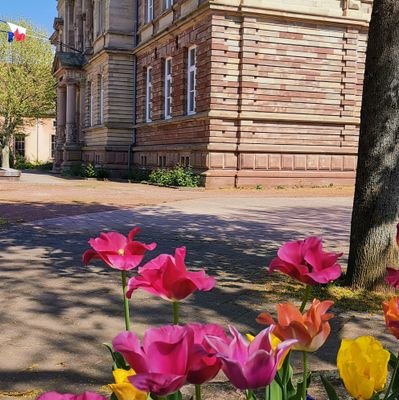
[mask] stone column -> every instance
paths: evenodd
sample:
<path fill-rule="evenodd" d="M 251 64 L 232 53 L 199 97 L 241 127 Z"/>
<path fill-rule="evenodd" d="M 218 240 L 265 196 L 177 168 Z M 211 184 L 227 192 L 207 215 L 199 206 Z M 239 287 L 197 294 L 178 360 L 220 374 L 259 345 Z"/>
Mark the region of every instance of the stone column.
<path fill-rule="evenodd" d="M 77 143 L 76 120 L 76 87 L 74 83 L 67 83 L 66 94 L 66 144 Z"/>
<path fill-rule="evenodd" d="M 57 101 L 56 108 L 57 112 L 56 121 L 56 139 L 54 161 L 53 168 L 54 172 L 59 172 L 63 161 L 63 149 L 65 142 L 65 135 L 66 113 L 66 90 L 65 86 L 57 86 Z"/>
<path fill-rule="evenodd" d="M 68 82 L 66 89 L 66 128 L 64 152 L 64 159 L 62 167 L 64 171 L 70 170 L 81 165 L 81 149 L 80 144 L 78 141 L 78 129 L 76 121 L 77 120 L 76 113 L 76 94 L 77 90 L 75 82 Z"/>

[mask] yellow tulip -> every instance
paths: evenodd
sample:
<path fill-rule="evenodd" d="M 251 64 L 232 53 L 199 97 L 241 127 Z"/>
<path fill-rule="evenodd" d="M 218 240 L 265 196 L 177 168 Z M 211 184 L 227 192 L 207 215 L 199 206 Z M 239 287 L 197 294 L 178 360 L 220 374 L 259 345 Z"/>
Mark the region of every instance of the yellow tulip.
<path fill-rule="evenodd" d="M 271 342 L 271 346 L 274 351 L 276 349 L 278 344 L 282 342 L 279 338 L 272 333 L 270 337 Z M 279 370 L 281 368 L 288 353 L 287 351 L 286 353 L 280 361 L 278 367 Z M 249 342 L 252 342 L 254 339 L 256 337 L 251 334 L 246 334 L 246 337 Z"/>
<path fill-rule="evenodd" d="M 132 369 L 129 370 L 119 369 L 112 371 L 115 383 L 113 384 L 109 384 L 108 386 L 110 389 L 116 396 L 118 400 L 147 400 L 147 393 L 141 391 L 136 388 L 129 382 L 128 377 L 136 374 Z"/>
<path fill-rule="evenodd" d="M 343 339 L 337 357 L 337 364 L 338 370 L 348 392 L 357 400 L 366 400 L 371 399 L 374 394 L 383 390 L 386 383 L 388 371 L 388 362 L 390 357 L 390 353 L 382 347 L 381 343 L 372 336 L 362 336 L 353 340 Z"/>

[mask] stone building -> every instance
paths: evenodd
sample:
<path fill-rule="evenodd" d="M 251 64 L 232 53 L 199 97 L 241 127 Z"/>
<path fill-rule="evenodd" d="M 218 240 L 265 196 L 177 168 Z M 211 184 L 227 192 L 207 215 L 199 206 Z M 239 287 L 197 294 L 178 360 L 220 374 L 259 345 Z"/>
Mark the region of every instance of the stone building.
<path fill-rule="evenodd" d="M 298 184 L 345 183 L 354 182 L 360 110 L 368 23 L 372 0 L 211 0 L 58 0 L 58 14 L 52 39 L 58 46 L 53 71 L 58 80 L 56 168 L 63 169 L 80 162 L 92 161 L 118 173 L 126 172 L 128 164 L 148 168 L 172 166 L 177 163 L 191 166 L 202 173 L 206 186 L 241 186 L 263 184 Z"/>

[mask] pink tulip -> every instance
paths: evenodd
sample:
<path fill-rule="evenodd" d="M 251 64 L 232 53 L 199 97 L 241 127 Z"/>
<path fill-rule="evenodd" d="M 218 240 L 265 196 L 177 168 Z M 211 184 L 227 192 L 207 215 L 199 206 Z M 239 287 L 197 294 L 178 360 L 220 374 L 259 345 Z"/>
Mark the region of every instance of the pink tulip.
<path fill-rule="evenodd" d="M 221 368 L 221 363 L 219 359 L 215 357 L 215 352 L 211 346 L 210 346 L 205 338 L 207 335 L 219 337 L 225 341 L 229 340 L 224 330 L 221 326 L 214 324 L 206 324 L 193 323 L 186 325 L 186 328 L 192 330 L 194 334 L 193 339 L 194 337 L 193 351 L 191 352 L 190 365 L 187 377 L 187 381 L 190 383 L 200 385 L 214 378 Z"/>
<path fill-rule="evenodd" d="M 117 232 L 113 232 L 101 233 L 99 237 L 90 239 L 89 243 L 92 248 L 86 251 L 83 255 L 83 263 L 87 265 L 92 259 L 101 259 L 112 268 L 124 271 L 137 267 L 144 257 L 145 251 L 155 249 L 157 243 L 146 244 L 133 240 L 140 229 L 137 227 L 130 231 L 127 237 Z"/>
<path fill-rule="evenodd" d="M 134 333 L 130 332 L 125 332 L 121 333 L 114 339 L 112 343 L 114 350 L 120 352 L 136 373 L 137 374 L 127 379 L 138 389 L 146 392 L 150 392 L 160 396 L 164 396 L 174 392 L 181 388 L 186 382 L 189 365 L 190 353 L 193 349 L 194 335 L 193 331 L 185 327 L 174 325 L 170 325 L 159 328 L 154 328 L 148 329 L 145 333 L 142 343 Z"/>
<path fill-rule="evenodd" d="M 41 395 L 36 399 L 39 400 L 107 400 L 107 398 L 96 393 L 90 392 L 87 391 L 77 395 L 65 393 L 65 394 L 60 393 L 53 391 L 51 392 L 47 392 Z"/>
<path fill-rule="evenodd" d="M 197 290 L 204 291 L 210 291 L 215 285 L 215 279 L 206 275 L 205 271 L 191 272 L 187 271 L 184 261 L 186 253 L 186 247 L 180 247 L 175 250 L 175 257 L 167 254 L 162 254 L 149 262 L 139 269 L 139 275 L 130 279 L 128 283 L 127 293 L 127 297 L 130 298 L 133 292 L 140 288 L 150 293 L 168 300 L 177 301 L 184 299 Z"/>
<path fill-rule="evenodd" d="M 250 344 L 234 327 L 229 327 L 232 337 L 228 342 L 219 337 L 209 336 L 206 339 L 211 347 L 216 351 L 216 357 L 220 359 L 222 363 L 222 370 L 233 385 L 241 390 L 264 388 L 272 382 L 276 374 L 279 364 L 281 360 L 289 350 L 291 346 L 298 341 L 294 339 L 284 341 L 278 344 L 274 351 L 271 342 L 271 334 L 274 327 L 273 325 L 258 334 Z"/>
<path fill-rule="evenodd" d="M 273 259 L 269 267 L 269 272 L 272 273 L 275 269 L 286 274 L 299 281 L 309 285 L 324 284 L 339 278 L 342 272 L 341 267 L 337 262 L 338 257 L 342 256 L 342 254 L 323 252 L 321 239 L 317 237 L 310 237 L 302 241 L 295 241 L 286 243 L 278 250 L 277 257 Z"/>
<path fill-rule="evenodd" d="M 386 269 L 385 282 L 386 283 L 396 289 L 398 289 L 399 287 L 399 270 L 392 268 L 389 267 Z"/>

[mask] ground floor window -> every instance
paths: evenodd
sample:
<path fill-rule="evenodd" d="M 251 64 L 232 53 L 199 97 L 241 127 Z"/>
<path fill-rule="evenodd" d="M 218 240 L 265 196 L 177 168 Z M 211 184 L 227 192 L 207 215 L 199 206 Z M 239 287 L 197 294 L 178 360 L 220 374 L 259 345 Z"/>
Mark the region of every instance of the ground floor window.
<path fill-rule="evenodd" d="M 17 135 L 15 136 L 14 145 L 14 149 L 15 155 L 22 156 L 20 157 L 25 157 L 25 136 L 23 135 Z"/>
<path fill-rule="evenodd" d="M 53 133 L 51 136 L 51 158 L 54 158 L 55 156 L 56 137 L 55 133 L 54 135 Z"/>

